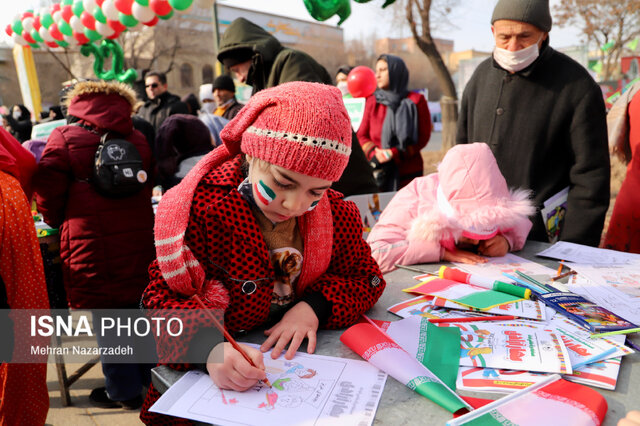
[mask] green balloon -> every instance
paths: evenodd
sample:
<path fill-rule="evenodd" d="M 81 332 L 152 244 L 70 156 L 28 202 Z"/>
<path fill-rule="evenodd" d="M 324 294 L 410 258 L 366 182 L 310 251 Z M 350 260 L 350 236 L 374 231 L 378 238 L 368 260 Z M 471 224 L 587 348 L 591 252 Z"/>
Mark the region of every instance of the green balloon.
<path fill-rule="evenodd" d="M 61 47 L 67 47 L 70 45 L 65 41 L 60 41 L 56 40 L 56 43 Z"/>
<path fill-rule="evenodd" d="M 338 25 L 342 24 L 351 14 L 350 0 L 303 0 L 309 14 L 315 19 L 319 21 L 324 21 L 337 14 L 340 18 Z"/>
<path fill-rule="evenodd" d="M 173 15 L 174 13 L 173 9 L 171 12 L 163 16 L 158 16 L 159 19 L 166 20 L 170 19 Z"/>
<path fill-rule="evenodd" d="M 81 15 L 84 10 L 84 8 L 82 0 L 78 0 L 73 4 L 72 9 L 72 10 L 75 16 L 80 17 L 81 17 Z"/>
<path fill-rule="evenodd" d="M 40 46 L 36 43 L 27 43 L 33 48 L 39 48 Z"/>
<path fill-rule="evenodd" d="M 43 15 L 42 15 L 40 19 L 41 25 L 48 29 L 53 23 L 53 19 L 51 15 L 52 14 L 47 13 Z"/>
<path fill-rule="evenodd" d="M 69 5 L 73 5 L 73 0 L 62 0 L 61 4 L 62 6 Z"/>
<path fill-rule="evenodd" d="M 135 0 L 135 2 L 143 6 L 148 6 L 149 4 L 149 0 Z"/>
<path fill-rule="evenodd" d="M 72 28 L 66 21 L 62 20 L 58 23 L 58 27 L 61 33 L 68 36 L 72 36 L 73 32 Z"/>
<path fill-rule="evenodd" d="M 12 27 L 13 32 L 19 35 L 22 35 L 23 29 L 24 31 L 22 23 L 20 20 L 15 20 L 12 24 L 11 29 Z"/>
<path fill-rule="evenodd" d="M 135 26 L 140 22 L 136 19 L 131 15 L 127 15 L 121 12 L 119 12 L 119 21 L 124 25 L 128 27 L 133 27 Z"/>
<path fill-rule="evenodd" d="M 93 15 L 96 20 L 97 21 L 104 24 L 107 24 L 107 19 L 100 7 L 97 7 Z"/>
<path fill-rule="evenodd" d="M 193 0 L 169 0 L 169 4 L 175 9 L 180 11 L 185 10 L 189 8 L 193 2 Z"/>
<path fill-rule="evenodd" d="M 96 31 L 91 30 L 87 28 L 85 28 L 84 31 L 84 35 L 91 41 L 95 41 L 100 39 L 103 36 Z"/>
<path fill-rule="evenodd" d="M 44 42 L 44 41 L 40 35 L 39 32 L 34 29 L 30 33 L 33 39 L 40 43 Z"/>

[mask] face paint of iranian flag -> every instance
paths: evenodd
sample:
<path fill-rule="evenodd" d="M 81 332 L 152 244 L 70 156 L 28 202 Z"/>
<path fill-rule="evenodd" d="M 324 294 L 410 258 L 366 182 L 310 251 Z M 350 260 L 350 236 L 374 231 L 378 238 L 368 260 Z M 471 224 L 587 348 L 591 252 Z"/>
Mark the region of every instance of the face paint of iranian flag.
<path fill-rule="evenodd" d="M 307 210 L 307 211 L 311 211 L 315 209 L 315 208 L 318 204 L 320 200 L 315 200 L 317 201 L 313 201 L 310 206 Z"/>
<path fill-rule="evenodd" d="M 259 182 L 254 184 L 254 192 L 258 198 L 260 202 L 264 204 L 264 205 L 268 205 L 275 199 L 276 195 L 274 191 L 270 188 L 260 179 Z"/>

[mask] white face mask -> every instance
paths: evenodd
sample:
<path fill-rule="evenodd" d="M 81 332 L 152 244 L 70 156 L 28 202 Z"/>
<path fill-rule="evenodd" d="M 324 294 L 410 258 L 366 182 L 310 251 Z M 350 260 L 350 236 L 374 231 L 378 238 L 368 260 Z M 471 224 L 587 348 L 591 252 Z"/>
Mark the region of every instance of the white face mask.
<path fill-rule="evenodd" d="M 336 86 L 341 92 L 343 96 L 349 94 L 347 82 L 343 81 L 339 82 L 338 82 Z"/>
<path fill-rule="evenodd" d="M 538 42 L 537 42 L 523 49 L 513 52 L 506 49 L 503 49 L 496 46 L 494 49 L 493 56 L 494 60 L 504 69 L 511 72 L 517 72 L 524 69 L 533 63 L 539 56 Z"/>
<path fill-rule="evenodd" d="M 21 116 L 21 111 L 13 111 L 12 115 L 15 120 L 18 120 Z"/>
<path fill-rule="evenodd" d="M 216 106 L 215 102 L 205 102 L 207 103 L 202 103 L 201 110 L 210 114 L 213 114 L 217 107 Z"/>

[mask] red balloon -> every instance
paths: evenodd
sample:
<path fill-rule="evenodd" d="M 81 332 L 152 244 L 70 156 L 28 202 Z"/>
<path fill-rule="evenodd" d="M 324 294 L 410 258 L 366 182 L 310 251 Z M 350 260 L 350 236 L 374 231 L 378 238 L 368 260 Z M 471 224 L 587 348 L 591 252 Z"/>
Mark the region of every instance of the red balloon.
<path fill-rule="evenodd" d="M 146 26 L 152 27 L 156 25 L 157 24 L 159 20 L 158 16 L 155 16 L 152 20 L 142 23 Z"/>
<path fill-rule="evenodd" d="M 12 24 L 8 24 L 5 28 L 5 32 L 6 32 L 8 36 L 12 36 L 13 32 L 11 25 Z"/>
<path fill-rule="evenodd" d="M 60 46 L 55 42 L 51 42 L 45 41 L 45 44 L 48 46 L 52 48 L 56 48 Z"/>
<path fill-rule="evenodd" d="M 126 15 L 132 15 L 132 5 L 134 0 L 115 0 L 114 3 L 115 6 L 118 11 Z"/>
<path fill-rule="evenodd" d="M 66 5 L 62 7 L 62 11 L 61 13 L 63 20 L 69 23 L 69 22 L 71 18 L 74 14 L 71 5 Z"/>
<path fill-rule="evenodd" d="M 34 44 L 37 43 L 35 39 L 26 31 L 23 31 L 22 36 L 26 42 Z"/>
<path fill-rule="evenodd" d="M 105 38 L 109 39 L 113 39 L 111 40 L 115 39 L 120 36 L 121 32 L 116 31 L 110 36 Z"/>
<path fill-rule="evenodd" d="M 105 0 L 95 0 L 96 3 L 100 8 Z"/>
<path fill-rule="evenodd" d="M 107 18 L 107 23 L 115 32 L 119 34 L 121 32 L 127 29 L 127 27 L 119 21 L 117 20 L 111 20 Z"/>
<path fill-rule="evenodd" d="M 347 77 L 347 87 L 350 94 L 354 97 L 367 97 L 373 94 L 377 87 L 376 77 L 374 72 L 371 68 L 364 66 L 357 66 L 350 71 Z"/>
<path fill-rule="evenodd" d="M 32 17 L 33 19 L 34 15 L 33 12 L 29 11 L 27 11 L 23 13 L 21 19 L 22 20 L 27 17 Z"/>
<path fill-rule="evenodd" d="M 40 31 L 39 30 L 42 26 L 41 22 L 40 21 L 40 17 L 39 15 L 34 17 L 33 26 L 36 31 Z"/>
<path fill-rule="evenodd" d="M 55 39 L 59 41 L 64 41 L 64 39 L 63 35 L 60 31 L 56 23 L 52 23 L 50 27 L 49 28 L 49 34 Z"/>
<path fill-rule="evenodd" d="M 55 12 L 61 10 L 61 4 L 59 3 L 54 3 L 50 8 L 50 12 L 52 16 Z"/>
<path fill-rule="evenodd" d="M 95 25 L 96 20 L 95 19 L 91 14 L 86 11 L 83 11 L 80 18 L 83 25 L 90 30 L 94 31 L 96 30 Z"/>
<path fill-rule="evenodd" d="M 172 8 L 167 0 L 149 0 L 149 7 L 155 14 L 159 16 L 163 16 L 167 15 L 172 12 Z"/>
<path fill-rule="evenodd" d="M 75 38 L 79 45 L 82 45 L 90 42 L 90 41 L 84 34 L 73 31 L 73 37 Z"/>

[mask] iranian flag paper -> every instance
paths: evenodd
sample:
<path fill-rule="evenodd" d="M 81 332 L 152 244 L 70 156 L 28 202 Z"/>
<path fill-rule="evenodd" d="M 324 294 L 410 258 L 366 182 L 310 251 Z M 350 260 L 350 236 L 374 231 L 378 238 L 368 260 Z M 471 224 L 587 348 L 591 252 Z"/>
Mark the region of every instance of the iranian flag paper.
<path fill-rule="evenodd" d="M 475 285 L 459 283 L 455 281 L 434 277 L 430 277 L 418 284 L 409 288 L 402 290 L 406 292 L 443 298 L 464 305 L 484 311 L 491 308 L 508 303 L 523 300 L 523 299 L 504 293 L 483 288 Z"/>
<path fill-rule="evenodd" d="M 563 380 L 559 375 L 555 374 L 540 382 L 490 403 L 460 417 L 453 419 L 446 423 L 447 426 L 469 425 L 478 426 L 518 425 L 523 426 L 555 425 L 560 421 L 564 424 L 575 426 L 599 426 L 603 422 L 607 409 L 607 402 L 597 391 L 581 385 Z"/>
<path fill-rule="evenodd" d="M 458 327 L 461 331 L 461 341 L 460 366 L 477 367 L 486 367 L 506 369 L 567 374 L 572 372 L 571 366 L 568 360 L 567 350 L 557 334 L 543 329 L 543 325 L 535 326 L 529 324 L 509 323 L 453 323 L 449 326 Z M 418 316 L 413 316 L 402 320 L 390 323 L 386 331 L 391 338 L 415 357 L 429 345 L 424 330 L 424 324 L 429 319 Z"/>
<path fill-rule="evenodd" d="M 539 320 L 543 321 L 547 319 L 545 306 L 541 301 L 522 300 L 500 305 L 483 311 L 481 312 L 499 315 L 511 315 L 529 319 Z M 432 304 L 437 307 L 460 310 L 475 310 L 472 308 L 443 298 L 437 297 L 433 299 Z"/>
<path fill-rule="evenodd" d="M 367 323 L 359 323 L 346 330 L 339 339 L 365 360 L 394 378 L 417 393 L 431 400 L 447 410 L 453 413 L 464 408 L 473 409 L 431 371 L 403 349 L 378 327 Z"/>
<path fill-rule="evenodd" d="M 400 317 L 405 318 L 410 316 L 417 315 L 427 318 L 449 318 L 453 317 L 457 318 L 469 316 L 479 316 L 483 315 L 472 311 L 457 312 L 439 308 L 433 306 L 432 301 L 433 297 L 429 296 L 420 296 L 395 304 L 386 310 Z"/>

